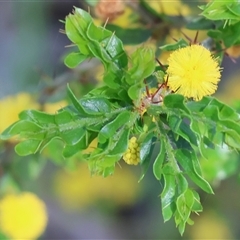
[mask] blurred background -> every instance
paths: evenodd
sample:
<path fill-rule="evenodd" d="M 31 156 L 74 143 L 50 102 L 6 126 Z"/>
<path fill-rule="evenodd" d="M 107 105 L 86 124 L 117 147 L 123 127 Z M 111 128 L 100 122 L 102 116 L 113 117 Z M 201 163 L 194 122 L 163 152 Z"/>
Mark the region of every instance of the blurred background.
<path fill-rule="evenodd" d="M 138 182 L 141 171 L 140 167 L 129 166 L 121 160 L 113 176 L 105 179 L 101 177 L 91 177 L 84 159 L 80 159 L 76 156 L 68 160 L 63 159 L 58 151 L 59 143 L 50 144 L 49 148 L 40 155 L 20 157 L 14 153 L 14 141 L 0 142 L 0 189 L 2 197 L 6 192 L 14 192 L 15 189 L 34 192 L 47 205 L 48 221 L 45 231 L 38 239 L 181 239 L 173 221 L 163 223 L 159 195 L 163 189 L 161 183 L 156 181 L 150 168 L 143 180 Z M 72 12 L 73 6 L 94 9 L 94 1 L 5 1 L 0 3 L 0 50 L 1 54 L 0 63 L 0 132 L 17 119 L 17 113 L 23 109 L 34 108 L 53 113 L 58 109 L 68 104 L 66 93 L 66 85 L 69 81 L 75 87 L 77 95 L 80 97 L 101 82 L 102 68 L 97 61 L 90 61 L 72 70 L 63 65 L 64 56 L 70 51 L 67 47 L 70 42 L 64 34 L 60 33 L 58 29 L 64 29 L 64 24 L 58 20 L 64 20 L 66 15 Z M 240 239 L 240 188 L 237 172 L 239 168 L 239 157 L 236 153 L 220 150 L 212 153 L 212 163 L 202 161 L 204 173 L 214 187 L 215 195 L 208 195 L 199 190 L 204 210 L 200 216 L 193 216 L 194 226 L 187 226 L 183 239 Z M 157 35 L 165 34 L 164 41 L 168 41 L 181 27 L 177 29 L 172 29 L 155 21 L 137 8 L 141 12 L 134 12 L 135 3 L 130 1 L 130 5 L 122 9 L 119 5 L 113 16 L 111 28 L 116 27 L 116 36 L 120 27 L 139 28 L 144 29 L 139 39 L 146 39 L 148 44 L 155 44 L 162 37 Z M 217 92 L 219 99 L 233 105 L 238 106 L 240 83 L 240 60 L 236 56 L 234 61 L 229 57 L 225 57 L 223 63 L 222 81 Z M 167 1 L 150 1 L 156 10 L 177 19 L 184 20 L 184 16 L 198 13 L 198 6 L 201 2 L 193 4 Z M 94 14 L 97 23 L 104 24 L 105 20 L 104 10 L 98 9 Z M 129 39 L 125 38 L 126 49 L 130 51 L 138 45 L 131 45 Z M 184 29 L 185 33 L 193 39 L 196 32 Z M 207 37 L 204 33 L 200 32 L 199 42 Z M 165 61 L 166 55 L 159 53 L 161 61 Z M 215 168 L 219 163 L 219 169 Z M 150 42 L 149 38 L 155 39 Z"/>

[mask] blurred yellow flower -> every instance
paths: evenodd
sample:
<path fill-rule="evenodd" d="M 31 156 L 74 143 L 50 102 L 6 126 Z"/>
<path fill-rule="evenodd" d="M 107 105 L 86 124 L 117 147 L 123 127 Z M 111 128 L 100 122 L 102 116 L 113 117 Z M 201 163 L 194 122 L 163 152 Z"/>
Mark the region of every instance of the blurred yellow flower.
<path fill-rule="evenodd" d="M 204 211 L 204 213 L 199 217 L 194 219 L 194 224 L 188 231 L 190 234 L 190 239 L 194 240 L 205 239 L 234 239 L 231 233 L 231 231 L 228 225 L 228 222 L 218 214 L 212 211 Z"/>
<path fill-rule="evenodd" d="M 44 231 L 46 227 L 47 221 L 47 216 L 46 207 L 43 201 L 38 198 L 35 194 L 29 192 L 25 192 L 18 195 L 10 194 L 3 197 L 0 201 L 0 230 L 11 239 L 29 239 L 27 240 L 33 239 L 37 239 Z"/>
<path fill-rule="evenodd" d="M 123 158 L 123 159 L 127 164 L 132 165 L 137 165 L 140 161 L 140 148 L 138 142 L 137 144 L 137 140 L 136 137 L 132 137 L 129 141 L 129 143 L 127 151 L 124 153 Z"/>
<path fill-rule="evenodd" d="M 239 90 L 240 86 L 239 75 L 240 77 L 240 71 L 238 70 L 231 74 L 231 75 L 228 79 L 224 84 L 222 88 L 223 89 L 218 92 L 217 96 L 220 100 L 226 102 L 224 103 L 232 104 L 232 103 L 240 100 Z"/>
<path fill-rule="evenodd" d="M 136 22 L 132 22 L 132 18 L 131 18 L 133 14 L 133 10 L 129 7 L 126 6 L 124 10 L 124 13 L 122 15 L 116 16 L 118 17 L 111 22 L 111 23 L 119 26 L 123 28 L 133 28 L 138 26 L 140 25 Z"/>
<path fill-rule="evenodd" d="M 189 14 L 190 13 L 190 9 L 187 5 L 182 3 L 182 2 L 178 0 L 167 1 L 163 1 L 157 0 L 159 1 L 147 1 L 147 5 L 148 3 L 155 11 L 159 13 L 163 13 L 167 15 L 181 15 L 185 16 Z"/>
<path fill-rule="evenodd" d="M 227 49 L 226 48 L 226 53 L 231 57 L 235 58 L 239 58 L 240 56 L 240 45 L 235 45 L 231 47 Z"/>
<path fill-rule="evenodd" d="M 45 103 L 43 109 L 45 110 L 43 111 L 49 113 L 53 114 L 55 113 L 60 109 L 66 106 L 67 105 L 68 105 L 67 101 L 63 100 L 61 101 L 60 101 L 52 103 Z"/>
<path fill-rule="evenodd" d="M 217 60 L 212 57 L 211 52 L 204 47 L 200 45 L 191 45 L 172 52 L 168 60 L 169 66 L 167 70 L 168 78 L 168 87 L 173 91 L 195 100 L 200 100 L 203 96 L 212 95 L 216 91 L 218 82 L 219 82 L 221 77 L 220 70 Z"/>
<path fill-rule="evenodd" d="M 22 111 L 26 109 L 38 109 L 39 105 L 35 102 L 32 96 L 28 93 L 18 93 L 17 95 L 9 96 L 4 98 L 0 100 L 0 110 L 1 114 L 0 123 L 0 132 L 1 132 L 7 128 L 7 127 L 13 123 L 18 120 L 18 114 Z"/>
<path fill-rule="evenodd" d="M 131 171 L 127 168 L 116 168 L 113 175 L 106 178 L 99 176 L 95 176 L 91 177 L 89 170 L 86 163 L 80 165 L 78 169 L 74 171 L 68 171 L 68 172 L 61 170 L 56 173 L 54 180 L 54 187 L 57 195 L 60 202 L 65 208 L 70 210 L 81 209 L 93 206 L 96 202 L 101 201 L 105 201 L 112 206 L 125 206 L 134 204 L 137 199 L 139 188 L 138 179 L 136 175 Z"/>

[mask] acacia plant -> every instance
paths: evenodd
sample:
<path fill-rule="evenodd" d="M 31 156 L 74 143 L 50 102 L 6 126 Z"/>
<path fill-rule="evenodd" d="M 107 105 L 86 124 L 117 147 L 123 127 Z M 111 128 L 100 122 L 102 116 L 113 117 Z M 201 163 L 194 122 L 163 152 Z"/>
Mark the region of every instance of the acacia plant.
<path fill-rule="evenodd" d="M 162 182 L 163 189 L 160 195 L 164 222 L 173 218 L 180 233 L 184 233 L 186 223 L 192 224 L 191 215 L 202 211 L 201 201 L 197 189 L 201 189 L 207 193 L 213 194 L 212 188 L 202 174 L 200 158 L 208 159 L 209 151 L 219 147 L 228 148 L 236 151 L 240 151 L 240 139 L 239 112 L 212 96 L 216 91 L 223 70 L 220 66 L 223 58 L 225 49 L 240 44 L 240 11 L 237 1 L 218 2 L 213 1 L 202 7 L 201 17 L 193 18 L 187 27 L 198 30 L 205 29 L 208 33 L 211 44 L 198 43 L 196 39 L 190 42 L 181 38 L 176 43 L 160 46 L 161 51 L 172 51 L 167 64 L 163 65 L 157 58 L 156 51 L 144 44 L 140 45 L 133 53 L 129 54 L 125 51 L 123 43 L 118 37 L 118 32 L 113 32 L 106 27 L 97 26 L 88 12 L 75 7 L 72 13 L 67 16 L 64 22 L 65 26 L 64 32 L 75 48 L 65 59 L 65 64 L 70 68 L 74 68 L 88 59 L 97 58 L 104 65 L 103 85 L 95 88 L 80 99 L 76 98 L 71 88 L 67 86 L 68 95 L 71 101 L 70 105 L 59 110 L 54 114 L 33 110 L 25 110 L 19 114 L 19 120 L 7 128 L 1 135 L 1 139 L 6 140 L 18 134 L 20 140 L 15 149 L 17 153 L 22 156 L 41 152 L 52 141 L 57 139 L 63 142 L 62 155 L 66 159 L 78 153 L 87 161 L 91 173 L 101 175 L 105 177 L 114 173 L 114 169 L 118 161 L 123 158 L 126 163 L 135 165 L 140 164 L 143 178 L 148 168 L 152 168 L 156 180 Z M 97 139 L 97 146 L 87 153 L 83 150 L 87 149 L 92 141 Z M 152 160 L 152 154 L 153 150 L 157 153 Z M 145 7 L 148 1 L 140 1 Z M 155 14 L 153 8 L 146 8 Z"/>

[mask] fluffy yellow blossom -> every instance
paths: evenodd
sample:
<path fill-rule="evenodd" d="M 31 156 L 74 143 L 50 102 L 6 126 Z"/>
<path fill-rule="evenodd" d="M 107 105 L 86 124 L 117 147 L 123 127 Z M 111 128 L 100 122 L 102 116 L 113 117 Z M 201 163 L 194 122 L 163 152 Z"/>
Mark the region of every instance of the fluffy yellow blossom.
<path fill-rule="evenodd" d="M 132 137 L 129 141 L 129 143 L 127 151 L 124 153 L 123 158 L 123 159 L 127 164 L 132 165 L 137 165 L 140 161 L 140 148 L 138 142 L 137 144 L 137 140 L 136 137 Z"/>
<path fill-rule="evenodd" d="M 11 96 L 9 96 L 0 100 L 0 110 L 1 114 L 0 123 L 0 133 L 4 130 L 11 124 L 18 120 L 18 114 L 22 111 L 26 109 L 38 109 L 39 105 L 35 102 L 30 94 L 26 93 L 19 93 L 19 94 Z"/>
<path fill-rule="evenodd" d="M 123 168 L 118 168 L 117 166 L 113 175 L 106 178 L 104 178 L 101 176 L 91 176 L 88 168 L 85 163 L 81 163 L 78 168 L 74 171 L 69 171 L 59 170 L 56 174 L 54 178 L 54 188 L 58 199 L 64 208 L 69 210 L 84 209 L 90 208 L 97 204 L 95 202 L 103 201 L 111 203 L 111 205 L 120 206 L 130 206 L 134 204 L 137 200 L 138 195 L 140 186 L 138 183 L 138 177 L 126 166 Z"/>
<path fill-rule="evenodd" d="M 44 232 L 47 222 L 47 214 L 45 205 L 43 201 L 38 198 L 35 194 L 29 192 L 25 192 L 18 195 L 11 194 L 7 195 L 0 200 L 0 230 L 7 236 L 12 239 L 18 239 L 18 240 L 22 239 L 29 240 L 36 239 Z"/>
<path fill-rule="evenodd" d="M 217 60 L 213 58 L 210 51 L 204 47 L 200 45 L 192 45 L 180 49 L 173 52 L 168 59 L 169 66 L 167 70 L 168 78 L 168 85 L 169 89 L 175 92 L 196 100 L 200 100 L 203 96 L 212 95 L 216 91 L 218 82 L 220 81 L 221 74 L 220 73 L 221 68 L 219 66 Z"/>
<path fill-rule="evenodd" d="M 182 15 L 184 16 L 189 15 L 190 11 L 190 9 L 187 5 L 182 3 L 182 1 L 176 0 L 169 0 L 167 1 L 147 1 L 147 4 L 151 6 L 155 11 L 159 13 L 163 13 L 167 15 Z"/>

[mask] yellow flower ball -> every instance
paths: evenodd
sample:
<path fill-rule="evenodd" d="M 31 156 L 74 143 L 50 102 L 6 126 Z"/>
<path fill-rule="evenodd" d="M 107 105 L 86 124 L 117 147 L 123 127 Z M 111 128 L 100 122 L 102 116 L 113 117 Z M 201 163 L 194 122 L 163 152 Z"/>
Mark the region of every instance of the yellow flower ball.
<path fill-rule="evenodd" d="M 216 91 L 218 83 L 220 80 L 221 75 L 220 73 L 221 69 L 216 59 L 213 58 L 210 51 L 204 47 L 200 45 L 192 45 L 180 49 L 173 52 L 168 59 L 169 66 L 167 70 L 168 78 L 168 85 L 169 89 L 177 93 L 184 95 L 185 97 L 192 98 L 195 100 L 200 100 L 203 96 L 212 95 Z"/>
<path fill-rule="evenodd" d="M 140 161 L 140 148 L 138 142 L 137 144 L 137 139 L 136 137 L 132 137 L 129 141 L 129 143 L 127 151 L 124 153 L 123 158 L 123 159 L 127 164 L 132 165 L 137 165 Z"/>
<path fill-rule="evenodd" d="M 35 194 L 29 192 L 25 192 L 18 195 L 10 194 L 3 197 L 0 201 L 0 230 L 7 236 L 12 239 L 29 239 L 27 240 L 33 239 L 37 239 L 44 231 L 46 227 L 47 221 L 47 214 L 46 207 L 43 201 L 38 198 Z"/>

